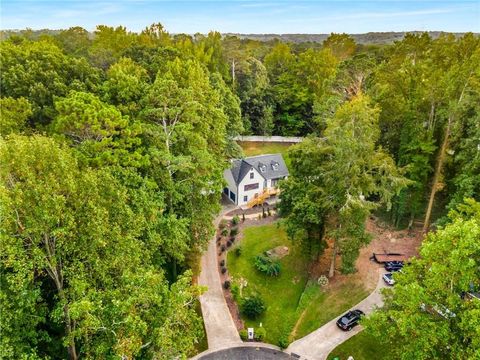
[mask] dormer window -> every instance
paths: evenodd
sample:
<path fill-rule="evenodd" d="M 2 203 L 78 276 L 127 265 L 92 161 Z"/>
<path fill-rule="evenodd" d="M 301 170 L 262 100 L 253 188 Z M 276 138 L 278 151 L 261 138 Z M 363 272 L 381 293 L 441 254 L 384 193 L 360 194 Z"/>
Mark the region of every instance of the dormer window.
<path fill-rule="evenodd" d="M 272 162 L 271 167 L 272 165 L 272 169 L 275 171 L 278 170 L 279 166 L 279 163 L 277 162 Z"/>
<path fill-rule="evenodd" d="M 264 173 L 265 171 L 266 173 L 267 167 L 265 164 L 261 164 L 260 162 L 259 166 L 260 172 Z"/>

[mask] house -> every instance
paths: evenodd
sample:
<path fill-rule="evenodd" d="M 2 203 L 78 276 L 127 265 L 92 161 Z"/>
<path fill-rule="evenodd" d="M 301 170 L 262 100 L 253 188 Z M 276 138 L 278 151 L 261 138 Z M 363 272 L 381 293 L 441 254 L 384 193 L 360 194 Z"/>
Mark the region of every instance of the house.
<path fill-rule="evenodd" d="M 234 203 L 239 206 L 246 205 L 253 199 L 258 197 L 268 191 L 273 193 L 277 187 L 279 181 L 287 177 L 289 173 L 283 158 L 281 154 L 267 154 L 239 159 L 231 160 L 232 167 L 224 171 L 224 175 L 227 185 L 224 189 L 224 194 Z"/>

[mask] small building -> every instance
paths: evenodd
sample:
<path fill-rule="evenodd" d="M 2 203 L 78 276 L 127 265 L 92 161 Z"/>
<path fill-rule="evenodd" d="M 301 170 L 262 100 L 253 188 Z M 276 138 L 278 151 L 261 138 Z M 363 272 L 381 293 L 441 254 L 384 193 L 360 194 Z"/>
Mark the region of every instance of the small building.
<path fill-rule="evenodd" d="M 269 192 L 269 194 L 274 194 L 277 188 L 279 181 L 288 177 L 289 173 L 283 158 L 281 154 L 267 154 L 239 159 L 231 160 L 232 167 L 224 171 L 224 175 L 227 185 L 224 189 L 224 194 L 234 203 L 239 206 L 247 205 L 251 200 Z"/>

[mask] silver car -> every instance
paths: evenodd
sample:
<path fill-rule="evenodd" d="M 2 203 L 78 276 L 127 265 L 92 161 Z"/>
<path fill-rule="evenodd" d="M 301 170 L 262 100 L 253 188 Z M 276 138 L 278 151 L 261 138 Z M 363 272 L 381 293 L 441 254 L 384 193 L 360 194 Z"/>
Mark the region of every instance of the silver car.
<path fill-rule="evenodd" d="M 384 279 L 385 283 L 391 286 L 393 286 L 395 284 L 395 280 L 393 278 L 393 274 L 391 273 L 385 273 L 383 276 L 383 281 Z"/>

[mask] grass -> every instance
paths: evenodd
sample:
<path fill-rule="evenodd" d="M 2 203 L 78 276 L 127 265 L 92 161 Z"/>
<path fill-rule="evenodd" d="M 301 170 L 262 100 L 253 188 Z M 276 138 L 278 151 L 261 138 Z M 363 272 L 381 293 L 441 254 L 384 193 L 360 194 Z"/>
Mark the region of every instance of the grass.
<path fill-rule="evenodd" d="M 206 334 L 205 326 L 203 320 L 200 302 L 198 301 L 197 301 L 195 306 L 195 310 L 202 320 L 203 333 L 201 338 L 199 342 L 195 345 L 195 348 L 192 354 L 189 355 L 194 356 L 196 356 L 195 355 L 207 350 L 208 348 L 208 344 Z"/>
<path fill-rule="evenodd" d="M 227 263 L 230 274 L 236 283 L 241 278 L 247 280 L 247 284 L 242 293 L 243 298 L 255 293 L 260 294 L 267 306 L 266 312 L 257 320 L 244 319 L 246 327 L 258 327 L 261 322 L 267 333 L 265 341 L 277 345 L 280 339 L 294 340 L 304 336 L 333 319 L 366 297 L 368 293 L 360 282 L 359 277 L 352 276 L 337 284 L 333 284 L 324 290 L 314 282 L 308 282 L 308 272 L 309 256 L 303 252 L 300 244 L 291 242 L 283 229 L 275 224 L 248 227 L 243 230 L 243 237 L 241 241 L 242 253 L 238 258 L 232 250 L 228 254 Z M 280 245 L 287 246 L 291 252 L 281 260 L 281 272 L 279 277 L 271 277 L 257 271 L 254 265 L 254 257 L 268 250 Z"/>
<path fill-rule="evenodd" d="M 381 346 L 375 338 L 369 335 L 366 331 L 362 331 L 337 347 L 328 356 L 327 360 L 332 360 L 337 357 L 341 360 L 347 360 L 350 355 L 356 360 L 368 360 L 372 359 L 381 360 L 385 360 L 392 357 L 388 353 L 385 348 Z"/>
<path fill-rule="evenodd" d="M 289 143 L 273 142 L 238 142 L 244 152 L 245 156 L 253 156 L 265 154 L 270 154 L 281 153 L 283 156 L 286 163 L 287 167 L 289 167 L 290 163 L 287 152 L 288 148 L 293 145 Z"/>
<path fill-rule="evenodd" d="M 368 296 L 368 292 L 358 280 L 352 276 L 348 278 L 340 284 L 334 284 L 326 291 L 319 291 L 312 299 L 306 307 L 303 315 L 297 326 L 294 339 L 298 339 L 308 334 L 330 321 L 356 304 Z"/>
<path fill-rule="evenodd" d="M 289 334 L 296 319 L 297 304 L 303 292 L 307 279 L 307 256 L 303 254 L 300 247 L 289 240 L 284 230 L 275 224 L 245 228 L 242 242 L 243 253 L 238 257 L 232 251 L 228 253 L 228 266 L 229 272 L 235 279 L 244 278 L 248 282 L 242 293 L 244 297 L 254 293 L 260 294 L 267 306 L 266 312 L 257 320 L 245 320 L 246 327 L 258 327 L 261 322 L 266 331 L 266 342 L 277 344 L 281 337 Z M 265 251 L 281 245 L 288 246 L 290 254 L 281 259 L 281 274 L 277 277 L 270 277 L 256 270 L 253 263 L 253 258 Z"/>

